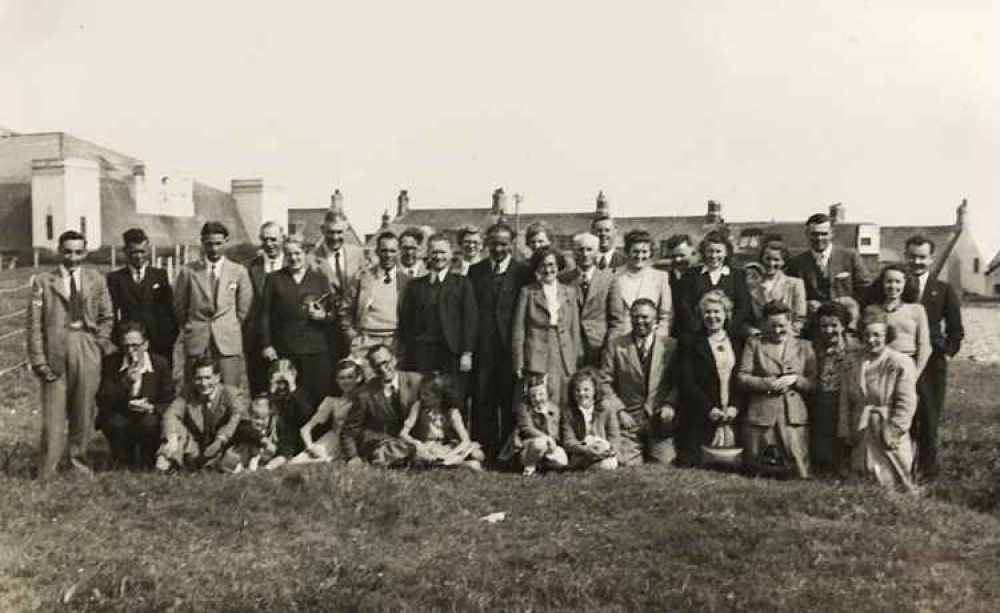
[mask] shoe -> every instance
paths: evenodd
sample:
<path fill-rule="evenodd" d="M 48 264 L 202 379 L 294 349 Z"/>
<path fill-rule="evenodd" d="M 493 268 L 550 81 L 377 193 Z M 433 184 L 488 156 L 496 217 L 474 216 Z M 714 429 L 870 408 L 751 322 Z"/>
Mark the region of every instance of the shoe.
<path fill-rule="evenodd" d="M 169 471 L 171 467 L 171 463 L 166 457 L 161 455 L 157 457 L 155 464 L 155 469 L 160 472 L 165 472 Z"/>
<path fill-rule="evenodd" d="M 522 472 L 522 475 L 526 477 L 534 476 L 536 473 L 537 468 L 533 466 L 531 467 L 525 467 Z"/>
<path fill-rule="evenodd" d="M 79 473 L 87 477 L 92 478 L 93 476 L 93 470 L 82 461 L 76 458 L 70 458 L 70 463 L 73 469 Z"/>

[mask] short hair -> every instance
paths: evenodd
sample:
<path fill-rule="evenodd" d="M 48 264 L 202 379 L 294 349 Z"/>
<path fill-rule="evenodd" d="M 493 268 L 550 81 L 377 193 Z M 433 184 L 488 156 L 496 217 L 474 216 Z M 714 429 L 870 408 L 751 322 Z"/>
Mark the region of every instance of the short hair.
<path fill-rule="evenodd" d="M 58 241 L 58 245 L 61 246 L 64 242 L 72 240 L 82 240 L 86 245 L 86 237 L 81 233 L 75 230 L 67 230 L 60 234 Z"/>
<path fill-rule="evenodd" d="M 218 374 L 220 373 L 218 361 L 214 358 L 210 356 L 199 356 L 193 360 L 191 373 L 194 373 L 203 368 L 211 368 L 214 374 Z"/>
<path fill-rule="evenodd" d="M 599 238 L 590 232 L 577 233 L 573 238 L 573 242 L 574 248 L 576 248 L 588 245 L 597 248 L 599 244 Z"/>
<path fill-rule="evenodd" d="M 349 358 L 345 358 L 338 361 L 334 366 L 333 372 L 335 376 L 340 373 L 349 370 L 354 370 L 359 379 L 359 383 L 364 381 L 364 369 L 360 363 L 353 359 Z"/>
<path fill-rule="evenodd" d="M 725 232 L 718 230 L 712 230 L 703 237 L 698 246 L 698 251 L 704 258 L 708 244 L 721 244 L 725 246 L 727 254 L 724 260 L 727 265 L 733 253 L 733 245 L 728 236 Z"/>
<path fill-rule="evenodd" d="M 200 233 L 201 237 L 214 234 L 220 234 L 225 237 L 229 237 L 229 230 L 222 222 L 216 221 L 208 221 L 203 224 Z"/>
<path fill-rule="evenodd" d="M 458 242 L 461 242 L 467 235 L 472 234 L 482 234 L 482 230 L 479 226 L 472 224 L 468 224 L 461 227 L 457 232 L 456 236 Z"/>
<path fill-rule="evenodd" d="M 376 246 L 376 249 L 381 246 L 381 243 L 386 240 L 394 240 L 398 241 L 398 237 L 393 231 L 389 230 L 385 230 L 377 234 L 375 242 Z"/>
<path fill-rule="evenodd" d="M 605 214 L 595 215 L 591 221 L 590 227 L 592 229 L 599 223 L 603 221 L 609 221 L 614 222 L 614 219 L 609 215 Z"/>
<path fill-rule="evenodd" d="M 882 308 L 877 305 L 870 305 L 864 309 L 864 313 L 861 319 L 860 328 L 862 332 L 870 325 L 880 324 L 886 326 L 886 345 L 892 343 L 896 337 L 896 332 L 893 326 L 889 322 L 888 314 Z"/>
<path fill-rule="evenodd" d="M 652 309 L 656 312 L 657 311 L 657 307 L 656 303 L 652 300 L 648 298 L 644 297 L 640 297 L 633 301 L 632 305 L 630 306 L 629 310 L 630 316 L 638 307 L 648 307 Z"/>
<path fill-rule="evenodd" d="M 694 246 L 694 239 L 688 234 L 681 233 L 672 235 L 666 240 L 666 248 L 670 250 L 676 249 L 678 247 L 683 244 Z"/>
<path fill-rule="evenodd" d="M 451 248 L 451 240 L 446 234 L 442 233 L 434 233 L 427 238 L 426 243 L 429 245 L 434 242 L 446 242 Z"/>
<path fill-rule="evenodd" d="M 523 391 L 525 400 L 530 399 L 531 390 L 540 386 L 546 389 L 547 393 L 547 378 L 544 374 L 534 373 L 530 373 L 524 376 L 524 391 Z"/>
<path fill-rule="evenodd" d="M 828 301 L 822 303 L 816 310 L 814 315 L 815 325 L 818 329 L 820 319 L 824 317 L 836 317 L 845 329 L 849 328 L 852 318 L 849 310 L 842 303 L 834 301 Z"/>
<path fill-rule="evenodd" d="M 591 367 L 583 367 L 575 372 L 571 377 L 568 383 L 568 402 L 570 407 L 574 408 L 578 407 L 574 392 L 577 386 L 586 381 L 590 381 L 594 387 L 595 393 L 594 404 L 595 408 L 601 406 L 601 402 L 603 398 L 602 389 L 597 371 Z"/>
<path fill-rule="evenodd" d="M 713 304 L 722 305 L 726 316 L 726 321 L 729 322 L 732 318 L 734 306 L 732 300 L 721 290 L 712 290 L 705 293 L 699 300 L 696 306 L 696 312 L 699 319 L 703 317 L 704 312 L 708 305 Z"/>
<path fill-rule="evenodd" d="M 274 227 L 278 228 L 280 234 L 284 235 L 285 232 L 283 226 L 279 222 L 272 220 L 268 220 L 261 224 L 259 232 L 263 232 L 267 228 Z"/>
<path fill-rule="evenodd" d="M 761 310 L 761 316 L 763 320 L 765 320 L 772 316 L 783 315 L 790 318 L 792 312 L 791 307 L 782 300 L 776 299 L 777 300 L 772 300 L 764 304 Z"/>
<path fill-rule="evenodd" d="M 905 241 L 904 250 L 908 249 L 911 246 L 919 247 L 925 245 L 930 245 L 930 250 L 931 254 L 934 254 L 936 250 L 936 245 L 933 240 L 925 236 L 919 234 L 910 237 Z"/>
<path fill-rule="evenodd" d="M 542 247 L 534 252 L 531 256 L 530 263 L 533 271 L 537 271 L 546 258 L 550 256 L 555 256 L 557 267 L 561 272 L 565 267 L 565 258 L 557 251 L 551 247 Z"/>
<path fill-rule="evenodd" d="M 651 246 L 653 242 L 652 236 L 648 231 L 641 229 L 635 229 L 630 231 L 626 234 L 624 239 L 625 251 L 627 252 L 631 250 L 632 246 L 638 243 L 646 243 Z"/>
<path fill-rule="evenodd" d="M 346 224 L 348 223 L 346 216 L 342 213 L 338 211 L 334 210 L 329 210 L 324 214 L 323 224 L 327 226 L 342 222 Z"/>
<path fill-rule="evenodd" d="M 269 395 L 265 393 L 259 393 L 252 398 L 249 411 L 253 411 L 254 407 L 266 406 L 268 415 L 275 415 L 275 408 L 271 403 Z"/>
<path fill-rule="evenodd" d="M 121 321 L 117 326 L 117 338 L 120 345 L 126 334 L 133 332 L 139 333 L 143 338 L 144 340 L 148 340 L 147 329 L 143 323 L 136 321 Z"/>
<path fill-rule="evenodd" d="M 543 232 L 550 241 L 551 241 L 553 237 L 551 226 L 544 221 L 540 220 L 529 225 L 525 230 L 525 237 L 526 241 Z"/>
<path fill-rule="evenodd" d="M 758 261 L 762 262 L 765 254 L 768 250 L 774 250 L 780 253 L 786 267 L 791 257 L 790 251 L 789 250 L 781 237 L 776 235 L 770 235 L 764 239 L 760 248 L 758 255 Z"/>
<path fill-rule="evenodd" d="M 298 244 L 303 247 L 307 242 L 303 234 L 297 233 L 293 233 L 285 237 L 284 243 L 284 247 L 287 248 L 291 244 Z"/>
<path fill-rule="evenodd" d="M 815 213 L 809 217 L 806 221 L 806 226 L 815 225 L 826 223 L 831 223 L 831 219 L 830 216 L 824 213 Z"/>
<path fill-rule="evenodd" d="M 384 350 L 388 352 L 392 355 L 394 355 L 392 350 L 389 346 L 384 343 L 377 343 L 369 348 L 368 349 L 365 354 L 366 360 L 371 364 L 372 359 L 375 354 L 380 350 Z"/>
<path fill-rule="evenodd" d="M 487 232 L 487 236 L 490 236 L 497 232 L 504 232 L 508 233 L 511 238 L 516 238 L 516 233 L 512 227 L 506 223 L 501 221 L 493 224 L 488 228 Z"/>
<path fill-rule="evenodd" d="M 410 226 L 405 229 L 398 237 L 400 241 L 404 238 L 409 237 L 414 238 L 418 245 L 422 245 L 424 241 L 424 235 L 423 231 L 419 228 L 414 226 Z"/>
<path fill-rule="evenodd" d="M 148 237 L 144 230 L 140 228 L 130 228 L 123 232 L 122 236 L 123 244 L 126 246 L 148 242 Z"/>
<path fill-rule="evenodd" d="M 884 284 L 887 273 L 893 271 L 898 272 L 904 276 L 904 287 L 901 297 L 901 301 L 905 303 L 913 303 L 917 302 L 919 295 L 919 286 L 915 277 L 901 264 L 892 263 L 885 266 L 878 276 L 871 289 L 872 304 L 882 304 L 886 299 L 884 288 Z"/>

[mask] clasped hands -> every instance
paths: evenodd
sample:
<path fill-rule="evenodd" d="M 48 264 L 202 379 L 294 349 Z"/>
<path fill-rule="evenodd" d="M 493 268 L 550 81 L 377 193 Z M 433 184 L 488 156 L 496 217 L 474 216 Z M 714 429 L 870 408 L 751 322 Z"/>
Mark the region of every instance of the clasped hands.
<path fill-rule="evenodd" d="M 768 393 L 775 394 L 781 394 L 788 391 L 794 387 L 798 380 L 798 375 L 794 374 L 787 374 L 778 377 L 772 378 L 769 383 Z"/>
<path fill-rule="evenodd" d="M 634 417 L 626 410 L 620 410 L 618 413 L 619 425 L 622 430 L 633 430 L 638 428 Z M 664 426 L 670 426 L 674 419 L 676 411 L 672 405 L 668 404 L 663 404 L 658 411 L 659 418 Z"/>
<path fill-rule="evenodd" d="M 710 411 L 708 415 L 709 420 L 716 423 L 720 422 L 727 423 L 734 421 L 737 417 L 738 411 L 734 406 L 728 406 L 723 409 L 718 407 L 713 407 Z"/>

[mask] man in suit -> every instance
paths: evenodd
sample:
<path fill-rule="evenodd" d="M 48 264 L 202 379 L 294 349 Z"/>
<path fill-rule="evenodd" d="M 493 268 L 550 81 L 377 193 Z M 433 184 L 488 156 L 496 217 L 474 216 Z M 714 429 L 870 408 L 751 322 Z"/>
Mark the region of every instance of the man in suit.
<path fill-rule="evenodd" d="M 591 221 L 591 233 L 599 238 L 599 247 L 596 264 L 599 270 L 610 269 L 614 273 L 626 264 L 626 257 L 617 251 L 615 246 L 617 234 L 613 218 L 607 215 L 598 215 Z"/>
<path fill-rule="evenodd" d="M 217 362 L 211 357 L 203 356 L 192 359 L 192 384 L 169 404 L 162 417 L 162 442 L 156 462 L 156 469 L 166 471 L 174 467 L 193 469 L 198 468 L 221 468 L 221 463 L 241 421 L 248 415 L 249 401 L 244 391 L 237 387 L 222 384 Z"/>
<path fill-rule="evenodd" d="M 908 268 L 918 283 L 920 300 L 925 309 L 930 329 L 932 354 L 918 382 L 919 402 L 911 433 L 917 444 L 916 470 L 919 476 L 926 479 L 933 479 L 938 475 L 939 469 L 937 458 L 939 420 L 945 406 L 948 363 L 960 350 L 964 334 L 959 298 L 953 288 L 947 283 L 931 277 L 930 272 L 934 264 L 936 245 L 932 240 L 920 235 L 909 238 L 904 245 Z"/>
<path fill-rule="evenodd" d="M 328 279 L 333 296 L 332 302 L 339 325 L 330 336 L 331 356 L 334 362 L 349 355 L 352 330 L 346 315 L 349 291 L 356 277 L 365 269 L 365 258 L 363 250 L 356 246 L 345 244 L 345 236 L 349 226 L 345 217 L 336 211 L 328 211 L 324 218 L 323 229 L 323 240 L 312 253 L 312 265 L 320 270 Z"/>
<path fill-rule="evenodd" d="M 694 268 L 698 259 L 698 255 L 693 238 L 687 234 L 674 234 L 668 238 L 666 244 L 670 266 L 669 275 L 673 308 L 675 316 L 672 325 L 671 336 L 678 337 L 678 322 L 684 306 L 681 302 L 683 294 L 683 280 L 686 272 Z"/>
<path fill-rule="evenodd" d="M 532 280 L 533 274 L 530 266 L 513 258 L 514 231 L 503 222 L 492 225 L 488 232 L 489 257 L 470 267 L 468 276 L 473 285 L 478 312 L 478 335 L 475 354 L 475 388 L 471 421 L 471 437 L 482 445 L 489 461 L 495 458 L 513 428 L 513 393 L 516 381 L 514 377 L 511 334 L 514 310 L 521 288 Z"/>
<path fill-rule="evenodd" d="M 166 271 L 149 265 L 150 248 L 148 239 L 143 229 L 133 228 L 123 232 L 124 250 L 128 265 L 107 274 L 107 284 L 114 310 L 116 326 L 124 322 L 140 322 L 145 329 L 150 351 L 170 362 L 173 356 L 173 347 L 179 330 L 172 311 L 173 295 Z"/>
<path fill-rule="evenodd" d="M 180 268 L 177 275 L 173 305 L 176 319 L 183 327 L 184 379 L 190 383 L 193 374 L 190 365 L 198 357 L 209 357 L 217 362 L 223 384 L 247 389 L 243 341 L 243 322 L 247 319 L 253 299 L 253 289 L 247 269 L 224 257 L 223 251 L 229 236 L 228 230 L 221 222 L 209 221 L 201 228 L 201 242 L 203 258 Z"/>
<path fill-rule="evenodd" d="M 399 243 L 395 234 L 386 230 L 376 238 L 376 254 L 379 262 L 375 267 L 364 271 L 356 277 L 347 295 L 346 318 L 352 345 L 352 352 L 357 360 L 362 361 L 369 348 L 379 344 L 389 346 L 397 356 L 401 354 L 402 348 L 397 335 L 401 313 L 402 298 L 410 278 L 398 266 Z"/>
<path fill-rule="evenodd" d="M 623 465 L 638 465 L 644 462 L 663 464 L 671 463 L 676 455 L 672 437 L 674 414 L 674 391 L 670 374 L 672 360 L 676 343 L 674 339 L 655 333 L 657 307 L 649 298 L 638 298 L 630 307 L 632 331 L 610 340 L 602 355 L 600 371 L 607 407 L 617 409 L 621 433 L 619 448 L 619 462 Z"/>
<path fill-rule="evenodd" d="M 596 267 L 596 259 L 600 241 L 594 234 L 582 233 L 574 236 L 574 253 L 577 267 L 561 274 L 560 282 L 576 289 L 581 333 L 583 357 L 581 366 L 598 366 L 600 359 L 600 354 L 608 339 L 608 332 L 610 328 L 608 304 L 615 278 L 610 269 L 601 270 Z"/>
<path fill-rule="evenodd" d="M 260 347 L 261 327 L 264 323 L 261 319 L 261 302 L 263 298 L 264 282 L 267 275 L 282 269 L 284 265 L 283 249 L 285 237 L 283 227 L 275 221 L 268 221 L 261 225 L 259 236 L 262 251 L 246 265 L 253 289 L 253 298 L 250 311 L 244 323 L 244 347 L 247 364 L 247 372 L 251 395 L 255 396 L 267 390 L 267 363 L 260 354 L 264 347 Z"/>
<path fill-rule="evenodd" d="M 483 241 L 480 227 L 475 225 L 467 225 L 458 230 L 456 239 L 459 245 L 461 252 L 460 256 L 453 266 L 455 273 L 467 277 L 469 268 L 480 261 L 482 257 Z"/>
<path fill-rule="evenodd" d="M 427 373 L 438 371 L 461 376 L 471 371 L 475 346 L 478 314 L 472 284 L 468 278 L 450 272 L 448 267 L 451 249 L 450 241 L 444 234 L 434 234 L 427 241 L 429 271 L 427 275 L 410 281 L 406 288 L 403 299 L 399 332 L 403 347 L 403 365 L 405 370 Z"/>
<path fill-rule="evenodd" d="M 375 466 L 384 468 L 405 466 L 413 456 L 413 447 L 398 436 L 411 407 L 417 400 L 422 377 L 419 373 L 397 371 L 395 354 L 387 345 L 374 345 L 368 350 L 367 357 L 369 365 L 375 376 L 358 391 L 342 430 L 342 450 L 348 466 L 355 467 L 366 461 Z"/>
<path fill-rule="evenodd" d="M 805 285 L 808 310 L 810 315 L 825 301 L 843 298 L 852 298 L 857 304 L 865 304 L 867 290 L 871 283 L 871 278 L 858 253 L 852 250 L 836 248 L 833 243 L 835 229 L 829 215 L 818 213 L 809 217 L 806 223 L 806 234 L 811 249 L 791 258 L 787 267 L 788 274 L 802 279 Z"/>
<path fill-rule="evenodd" d="M 40 479 L 53 477 L 66 451 L 67 416 L 69 423 L 69 457 L 71 466 L 82 474 L 92 474 L 86 456 L 94 425 L 94 398 L 98 388 L 102 357 L 113 350 L 110 340 L 113 314 L 106 283 L 102 275 L 81 265 L 87 254 L 85 237 L 79 232 L 68 230 L 60 235 L 58 242 L 61 264 L 57 269 L 40 273 L 32 278 L 30 301 L 27 310 L 27 353 L 32 370 L 40 380 L 41 392 L 42 430 Z"/>
<path fill-rule="evenodd" d="M 170 364 L 165 358 L 149 351 L 149 344 L 143 323 L 125 322 L 118 331 L 120 351 L 106 359 L 97 395 L 98 415 L 97 423 L 107 439 L 113 458 L 118 465 L 146 468 L 152 468 L 160 438 L 160 416 L 175 397 Z"/>
<path fill-rule="evenodd" d="M 419 228 L 413 227 L 408 227 L 399 235 L 399 266 L 409 277 L 415 279 L 427 274 L 427 268 L 424 261 L 421 257 L 421 252 L 425 238 L 423 233 Z"/>

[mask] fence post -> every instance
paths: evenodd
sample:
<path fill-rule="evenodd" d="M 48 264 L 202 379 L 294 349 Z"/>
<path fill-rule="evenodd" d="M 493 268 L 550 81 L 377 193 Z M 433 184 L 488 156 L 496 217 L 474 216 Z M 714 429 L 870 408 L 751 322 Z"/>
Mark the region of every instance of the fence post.
<path fill-rule="evenodd" d="M 150 259 L 151 261 L 156 262 L 156 246 L 151 244 L 150 247 L 151 248 Z"/>
<path fill-rule="evenodd" d="M 112 245 L 110 248 L 110 264 L 112 269 L 116 268 L 116 248 Z"/>
<path fill-rule="evenodd" d="M 174 267 L 175 269 L 174 262 L 175 260 L 172 256 L 167 259 L 167 267 L 168 279 L 172 282 L 174 278 Z"/>
<path fill-rule="evenodd" d="M 37 269 L 39 266 L 39 253 L 38 249 L 34 249 L 33 252 L 33 267 Z"/>

